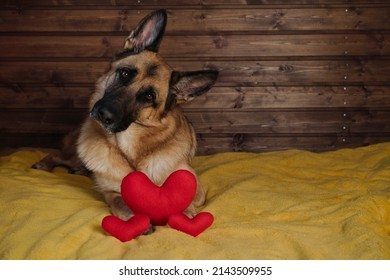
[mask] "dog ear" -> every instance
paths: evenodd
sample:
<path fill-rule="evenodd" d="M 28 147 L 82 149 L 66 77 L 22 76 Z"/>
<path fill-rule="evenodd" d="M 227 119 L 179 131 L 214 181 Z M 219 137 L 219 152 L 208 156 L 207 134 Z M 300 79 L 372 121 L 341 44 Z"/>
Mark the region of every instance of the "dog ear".
<path fill-rule="evenodd" d="M 214 70 L 202 70 L 204 71 L 182 72 L 178 72 L 173 70 L 170 83 L 170 94 L 174 95 L 177 103 L 182 103 L 190 101 L 196 97 L 201 95 L 208 91 L 212 87 L 216 81 L 218 76 L 218 71 Z"/>
<path fill-rule="evenodd" d="M 144 50 L 149 50 L 154 52 L 158 52 L 159 45 L 164 34 L 167 21 L 167 13 L 165 9 L 160 9 L 146 16 L 131 33 L 125 42 L 124 47 L 125 50 L 132 50 L 137 53 L 138 53 Z"/>

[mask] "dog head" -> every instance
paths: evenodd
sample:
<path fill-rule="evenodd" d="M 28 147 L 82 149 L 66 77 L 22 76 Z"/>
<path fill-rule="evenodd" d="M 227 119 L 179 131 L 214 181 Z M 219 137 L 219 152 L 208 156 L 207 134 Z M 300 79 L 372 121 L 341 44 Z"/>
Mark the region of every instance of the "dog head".
<path fill-rule="evenodd" d="M 91 99 L 90 104 L 91 117 L 99 123 L 109 133 L 117 133 L 125 130 L 134 123 L 140 125 L 147 126 L 152 123 L 158 122 L 178 104 L 189 101 L 198 96 L 208 91 L 216 81 L 219 72 L 212 70 L 205 70 L 189 72 L 180 72 L 172 70 L 169 66 L 158 54 L 158 49 L 164 33 L 167 20 L 167 14 L 165 10 L 158 10 L 145 17 L 131 33 L 125 42 L 123 51 L 117 54 L 108 71 L 98 80 L 96 90 Z"/>

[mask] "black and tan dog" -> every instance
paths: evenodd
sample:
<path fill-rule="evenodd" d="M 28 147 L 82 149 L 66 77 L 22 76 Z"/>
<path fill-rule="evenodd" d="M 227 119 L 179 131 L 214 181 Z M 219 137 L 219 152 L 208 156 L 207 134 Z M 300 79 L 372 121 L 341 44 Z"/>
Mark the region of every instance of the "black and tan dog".
<path fill-rule="evenodd" d="M 212 70 L 206 70 L 190 72 L 176 72 L 158 54 L 158 48 L 165 30 L 167 15 L 165 10 L 158 10 L 144 18 L 125 41 L 124 50 L 117 55 L 112 63 L 110 70 L 101 76 L 96 85 L 96 89 L 89 102 L 90 116 L 81 127 L 77 142 L 77 154 L 87 169 L 93 173 L 97 190 L 102 192 L 114 215 L 126 220 L 131 216 L 131 212 L 122 201 L 120 194 L 120 185 L 123 178 L 130 172 L 136 170 L 146 173 L 156 185 L 161 185 L 172 172 L 179 169 L 183 169 L 194 172 L 190 164 L 196 148 L 196 139 L 193 129 L 180 108 L 180 104 L 188 101 L 208 91 L 216 81 L 219 72 Z M 199 182 L 195 199 L 186 211 L 187 215 L 195 215 L 196 208 L 204 203 L 205 194 Z"/>

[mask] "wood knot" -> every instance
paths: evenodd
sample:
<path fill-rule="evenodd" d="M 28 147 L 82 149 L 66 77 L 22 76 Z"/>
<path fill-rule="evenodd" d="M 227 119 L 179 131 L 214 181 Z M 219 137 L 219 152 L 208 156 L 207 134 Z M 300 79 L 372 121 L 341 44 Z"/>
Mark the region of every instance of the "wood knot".
<path fill-rule="evenodd" d="M 238 109 L 243 107 L 243 102 L 245 98 L 245 92 L 242 91 L 241 88 L 235 88 L 235 89 L 238 94 L 236 98 L 234 100 L 234 104 L 233 108 Z"/>
<path fill-rule="evenodd" d="M 117 21 L 115 29 L 118 31 L 128 31 L 128 29 L 126 27 L 126 23 L 129 17 L 129 11 L 127 10 L 121 10 L 123 11 L 119 11 L 119 14 L 118 21 Z"/>
<path fill-rule="evenodd" d="M 216 48 L 218 49 L 222 49 L 227 47 L 228 45 L 228 41 L 226 39 L 221 36 L 220 36 L 217 38 L 213 39 L 213 42 Z"/>
<path fill-rule="evenodd" d="M 283 65 L 280 65 L 279 67 L 279 71 L 285 72 L 289 73 L 294 71 L 294 67 L 292 65 L 288 65 L 287 64 Z"/>
<path fill-rule="evenodd" d="M 206 14 L 202 12 L 203 13 L 199 13 L 201 14 L 195 16 L 195 18 L 198 22 L 202 22 L 206 20 L 207 16 Z"/>
<path fill-rule="evenodd" d="M 244 134 L 236 134 L 233 136 L 232 147 L 233 145 L 233 150 L 234 152 L 238 152 L 243 151 L 243 147 L 242 147 L 244 143 L 245 139 L 245 138 Z"/>
<path fill-rule="evenodd" d="M 283 26 L 282 17 L 286 16 L 285 15 L 282 11 L 281 11 L 277 11 L 273 14 L 272 19 L 272 28 L 275 29 L 279 29 L 282 24 Z"/>
<path fill-rule="evenodd" d="M 109 41 L 106 37 L 103 37 L 101 40 L 101 42 L 104 46 L 109 47 L 111 47 L 111 43 Z"/>

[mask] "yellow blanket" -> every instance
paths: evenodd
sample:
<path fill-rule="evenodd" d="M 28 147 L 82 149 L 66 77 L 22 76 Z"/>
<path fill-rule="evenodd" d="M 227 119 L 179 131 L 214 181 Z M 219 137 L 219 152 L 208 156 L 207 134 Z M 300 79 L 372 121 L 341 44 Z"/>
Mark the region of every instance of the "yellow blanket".
<path fill-rule="evenodd" d="M 89 178 L 57 172 L 53 173 L 30 169 L 31 165 L 45 155 L 41 152 L 18 152 L 0 159 L 0 259 L 390 259 L 390 143 L 355 149 L 348 149 L 319 154 L 294 150 L 259 154 L 247 153 L 227 153 L 195 158 L 193 163 L 207 192 L 207 202 L 202 210 L 211 212 L 216 217 L 213 226 L 195 238 L 165 226 L 159 226 L 153 234 L 122 243 L 103 232 L 100 226 L 102 218 L 109 214 L 109 210 L 99 195 L 91 189 L 93 183 Z"/>

